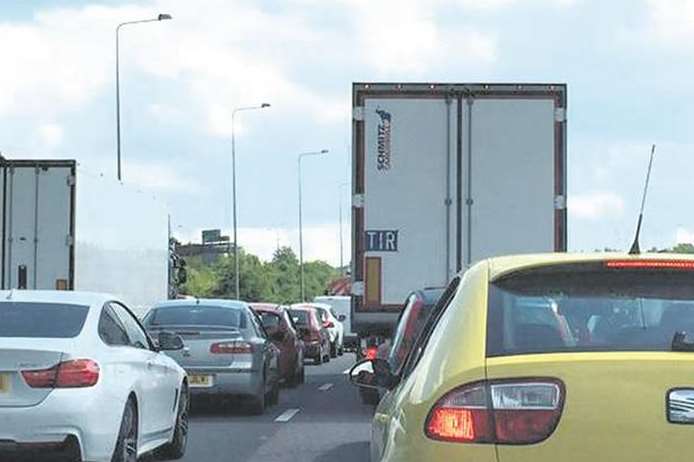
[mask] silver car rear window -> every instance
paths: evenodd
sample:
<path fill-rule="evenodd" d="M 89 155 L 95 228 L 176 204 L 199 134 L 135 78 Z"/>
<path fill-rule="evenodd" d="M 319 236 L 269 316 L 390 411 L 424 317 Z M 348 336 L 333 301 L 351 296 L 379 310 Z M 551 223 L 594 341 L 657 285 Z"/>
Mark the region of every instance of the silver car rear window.
<path fill-rule="evenodd" d="M 491 284 L 489 290 L 487 338 L 487 356 L 567 352 L 616 351 L 671 351 L 676 332 L 687 332 L 690 341 L 694 341 L 694 271 L 646 269 L 608 269 L 602 264 L 580 264 L 517 272 Z"/>
<path fill-rule="evenodd" d="M 83 329 L 89 308 L 88 306 L 66 304 L 22 302 L 0 302 L 0 338 L 72 338 L 78 336 Z"/>
<path fill-rule="evenodd" d="M 189 305 L 154 308 L 146 317 L 144 321 L 145 326 L 149 327 L 158 326 L 211 326 L 228 327 L 240 329 L 245 329 L 247 324 L 245 314 L 241 309 L 229 307 L 217 306 Z"/>

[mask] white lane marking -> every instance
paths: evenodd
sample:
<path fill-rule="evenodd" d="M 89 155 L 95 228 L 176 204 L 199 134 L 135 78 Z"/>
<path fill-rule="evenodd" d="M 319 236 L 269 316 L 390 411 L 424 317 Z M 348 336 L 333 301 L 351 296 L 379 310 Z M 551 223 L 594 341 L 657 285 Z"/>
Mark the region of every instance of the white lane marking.
<path fill-rule="evenodd" d="M 343 372 L 344 375 L 349 374 L 349 373 L 351 369 L 347 369 L 344 371 Z"/>
<path fill-rule="evenodd" d="M 283 413 L 276 418 L 274 422 L 287 422 L 293 418 L 296 414 L 300 412 L 300 409 L 288 409 Z"/>
<path fill-rule="evenodd" d="M 327 383 L 317 388 L 321 391 L 326 391 L 330 390 L 333 386 L 333 384 L 331 383 Z"/>

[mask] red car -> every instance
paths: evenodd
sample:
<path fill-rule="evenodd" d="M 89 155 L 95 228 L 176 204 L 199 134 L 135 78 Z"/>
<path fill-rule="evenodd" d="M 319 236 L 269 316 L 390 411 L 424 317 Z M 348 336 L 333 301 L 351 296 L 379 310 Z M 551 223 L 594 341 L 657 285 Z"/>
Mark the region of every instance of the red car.
<path fill-rule="evenodd" d="M 304 382 L 304 345 L 297 327 L 285 306 L 265 303 L 255 303 L 250 306 L 259 317 L 268 336 L 276 347 L 280 350 L 279 359 L 279 368 L 280 376 L 288 386 L 293 387 Z"/>
<path fill-rule="evenodd" d="M 306 304 L 294 304 L 289 309 L 289 313 L 300 332 L 304 343 L 304 352 L 306 358 L 312 358 L 316 365 L 330 361 L 330 342 L 329 333 L 322 323 L 320 315 L 314 306 Z"/>

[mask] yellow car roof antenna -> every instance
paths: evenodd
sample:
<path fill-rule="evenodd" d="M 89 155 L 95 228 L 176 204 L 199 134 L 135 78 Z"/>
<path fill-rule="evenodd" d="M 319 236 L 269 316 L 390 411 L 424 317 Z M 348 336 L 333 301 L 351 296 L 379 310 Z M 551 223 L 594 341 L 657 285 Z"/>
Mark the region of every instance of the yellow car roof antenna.
<path fill-rule="evenodd" d="M 654 143 L 652 146 L 648 168 L 646 178 L 642 199 L 635 237 L 634 241 L 629 252 L 630 255 L 637 255 L 641 254 L 639 242 L 641 228 L 642 224 L 645 205 L 651 173 L 654 157 L 656 146 Z"/>

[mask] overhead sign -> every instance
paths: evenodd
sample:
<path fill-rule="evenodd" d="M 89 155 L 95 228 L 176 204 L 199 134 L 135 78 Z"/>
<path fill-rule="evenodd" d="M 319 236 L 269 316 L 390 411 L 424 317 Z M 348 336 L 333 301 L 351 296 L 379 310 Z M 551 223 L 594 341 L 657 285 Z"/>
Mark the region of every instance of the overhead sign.
<path fill-rule="evenodd" d="M 365 230 L 366 246 L 366 251 L 393 252 L 398 252 L 398 235 L 399 231 L 395 230 Z"/>
<path fill-rule="evenodd" d="M 211 230 L 202 230 L 202 243 L 204 244 L 208 243 L 221 242 L 221 229 L 213 229 Z"/>

